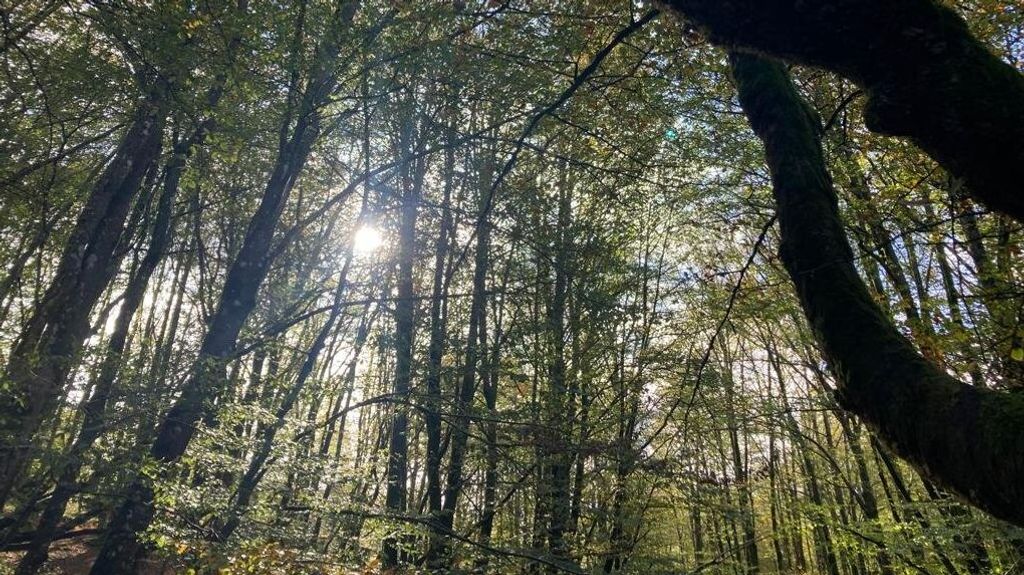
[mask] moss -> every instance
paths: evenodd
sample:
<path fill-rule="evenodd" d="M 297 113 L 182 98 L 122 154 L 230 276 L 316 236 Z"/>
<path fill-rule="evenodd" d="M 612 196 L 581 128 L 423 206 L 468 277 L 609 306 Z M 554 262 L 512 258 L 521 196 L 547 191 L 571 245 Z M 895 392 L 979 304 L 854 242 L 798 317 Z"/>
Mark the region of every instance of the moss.
<path fill-rule="evenodd" d="M 765 144 L 766 156 L 772 175 L 782 239 L 781 257 L 793 281 L 805 313 L 840 384 L 841 401 L 846 408 L 861 416 L 896 453 L 905 458 L 930 478 L 997 517 L 1024 526 L 1024 396 L 973 387 L 957 381 L 921 356 L 880 310 L 857 273 L 836 204 L 836 196 L 821 150 L 817 127 L 805 112 L 805 106 L 782 65 L 756 56 L 735 54 L 730 58 L 741 101 L 754 130 Z"/>

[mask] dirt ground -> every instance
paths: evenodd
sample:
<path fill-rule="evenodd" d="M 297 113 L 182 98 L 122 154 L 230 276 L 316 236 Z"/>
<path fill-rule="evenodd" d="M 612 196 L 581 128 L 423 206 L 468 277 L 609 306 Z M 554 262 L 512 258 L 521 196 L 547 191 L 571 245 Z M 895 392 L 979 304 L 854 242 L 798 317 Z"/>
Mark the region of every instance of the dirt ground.
<path fill-rule="evenodd" d="M 40 573 L 44 575 L 87 575 L 97 551 L 98 536 L 87 536 L 78 538 L 57 541 L 50 548 L 49 560 Z M 22 555 L 21 552 L 0 553 L 0 575 L 6 575 L 12 573 Z M 173 575 L 175 570 L 164 565 L 148 564 L 144 561 L 143 568 L 140 572 L 149 575 Z"/>
<path fill-rule="evenodd" d="M 94 545 L 96 537 L 92 536 L 58 541 L 51 546 L 48 563 L 41 572 L 46 575 L 72 575 L 87 574 L 95 553 Z M 0 554 L 0 573 L 11 573 L 22 555 L 22 552 L 9 552 Z"/>

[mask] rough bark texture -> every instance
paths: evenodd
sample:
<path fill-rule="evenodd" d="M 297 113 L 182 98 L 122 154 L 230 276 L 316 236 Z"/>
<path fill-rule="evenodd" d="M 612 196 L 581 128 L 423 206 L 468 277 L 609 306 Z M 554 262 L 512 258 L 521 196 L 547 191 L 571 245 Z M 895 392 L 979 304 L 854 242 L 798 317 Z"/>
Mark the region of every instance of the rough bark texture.
<path fill-rule="evenodd" d="M 875 132 L 908 137 L 951 172 L 963 178 L 972 194 L 989 206 L 1020 219 L 1024 218 L 1024 195 L 1019 193 L 1024 176 L 1024 76 L 989 52 L 970 32 L 960 17 L 934 0 L 840 0 L 809 2 L 798 0 L 665 0 L 665 4 L 707 31 L 712 41 L 739 50 L 765 54 L 834 71 L 858 83 L 867 93 L 866 123 Z"/>
<path fill-rule="evenodd" d="M 1024 524 L 1024 397 L 971 386 L 952 378 L 922 357 L 877 307 L 853 266 L 853 256 L 838 213 L 836 195 L 822 155 L 817 120 L 811 115 L 782 66 L 759 57 L 733 53 L 731 61 L 742 104 L 754 130 L 763 141 L 773 181 L 782 238 L 781 258 L 795 285 L 805 313 L 838 380 L 841 401 L 846 408 L 861 416 L 895 452 L 912 463 L 924 474 L 990 514 L 1019 525 Z"/>

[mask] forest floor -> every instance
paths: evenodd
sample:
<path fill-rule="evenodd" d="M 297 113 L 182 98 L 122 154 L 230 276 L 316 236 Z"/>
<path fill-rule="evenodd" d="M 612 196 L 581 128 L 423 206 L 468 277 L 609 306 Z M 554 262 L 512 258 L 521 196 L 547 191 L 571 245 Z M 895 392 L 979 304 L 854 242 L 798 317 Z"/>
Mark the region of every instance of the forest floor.
<path fill-rule="evenodd" d="M 48 562 L 40 573 L 42 575 L 87 575 L 98 550 L 98 535 L 86 536 L 56 541 L 51 545 Z M 0 552 L 0 574 L 12 573 L 24 552 Z M 162 565 L 150 564 L 145 561 L 139 572 L 149 575 L 170 575 L 175 572 L 172 568 Z"/>
<path fill-rule="evenodd" d="M 54 542 L 50 549 L 49 560 L 41 573 L 47 575 L 76 575 L 88 573 L 90 567 L 96 553 L 94 544 L 96 536 L 85 537 L 61 540 Z M 12 572 L 23 554 L 22 552 L 6 552 L 0 554 L 0 572 Z"/>

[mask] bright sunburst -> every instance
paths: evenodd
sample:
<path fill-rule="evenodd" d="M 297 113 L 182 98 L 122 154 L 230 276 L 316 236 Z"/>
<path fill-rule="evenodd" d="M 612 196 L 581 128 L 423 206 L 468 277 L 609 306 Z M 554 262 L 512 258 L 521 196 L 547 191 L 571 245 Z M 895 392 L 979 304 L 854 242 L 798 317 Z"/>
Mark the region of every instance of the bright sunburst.
<path fill-rule="evenodd" d="M 383 242 L 382 234 L 375 227 L 368 225 L 364 225 L 357 230 L 353 237 L 353 251 L 357 254 L 366 254 L 371 253 L 378 249 Z"/>

